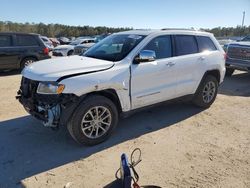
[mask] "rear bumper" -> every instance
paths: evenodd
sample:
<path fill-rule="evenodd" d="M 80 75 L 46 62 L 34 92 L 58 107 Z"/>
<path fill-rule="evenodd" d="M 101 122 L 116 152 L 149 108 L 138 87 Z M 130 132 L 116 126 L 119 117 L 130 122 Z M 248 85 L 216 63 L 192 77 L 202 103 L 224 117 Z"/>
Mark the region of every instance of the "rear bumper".
<path fill-rule="evenodd" d="M 231 68 L 235 69 L 242 70 L 250 71 L 250 61 L 245 60 L 235 59 L 227 58 L 226 62 L 226 66 L 227 68 Z"/>
<path fill-rule="evenodd" d="M 50 59 L 52 57 L 48 55 L 41 55 L 43 56 L 39 56 L 38 59 L 39 60 L 43 60 Z"/>

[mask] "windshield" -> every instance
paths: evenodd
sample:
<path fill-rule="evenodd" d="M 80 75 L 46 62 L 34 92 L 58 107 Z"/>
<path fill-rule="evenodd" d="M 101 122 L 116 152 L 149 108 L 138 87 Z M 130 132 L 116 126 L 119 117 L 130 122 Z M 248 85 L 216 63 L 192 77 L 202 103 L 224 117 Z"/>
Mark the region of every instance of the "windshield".
<path fill-rule="evenodd" d="M 133 49 L 146 37 L 142 35 L 141 35 L 117 34 L 119 35 L 112 35 L 106 38 L 95 45 L 91 48 L 85 53 L 83 55 L 87 57 L 89 57 L 111 61 L 119 61 L 126 57 L 129 53 Z"/>

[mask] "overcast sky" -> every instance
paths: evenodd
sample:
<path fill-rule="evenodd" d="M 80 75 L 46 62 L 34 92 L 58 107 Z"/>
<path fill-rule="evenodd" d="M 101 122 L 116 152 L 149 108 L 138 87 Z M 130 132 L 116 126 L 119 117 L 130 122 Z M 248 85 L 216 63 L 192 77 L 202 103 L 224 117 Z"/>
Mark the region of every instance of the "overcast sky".
<path fill-rule="evenodd" d="M 125 27 L 158 29 L 168 27 L 188 28 L 192 27 L 197 28 L 211 28 L 219 26 L 234 26 L 241 25 L 242 19 L 242 12 L 246 10 L 245 25 L 250 25 L 250 0 L 171 0 L 89 0 L 38 0 L 1 0 L 0 9 L 0 20 L 2 21 L 46 23 L 57 23 L 69 25 L 79 25 Z"/>

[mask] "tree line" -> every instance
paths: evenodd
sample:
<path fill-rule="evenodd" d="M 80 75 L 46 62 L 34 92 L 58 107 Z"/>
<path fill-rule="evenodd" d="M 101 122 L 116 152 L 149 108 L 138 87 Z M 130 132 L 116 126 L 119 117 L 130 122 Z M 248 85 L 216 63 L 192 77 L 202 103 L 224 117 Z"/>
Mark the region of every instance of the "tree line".
<path fill-rule="evenodd" d="M 0 32 L 17 32 L 34 33 L 38 33 L 45 36 L 52 37 L 62 37 L 60 36 L 70 37 L 75 36 L 73 37 L 84 36 L 90 36 L 102 34 L 113 33 L 121 31 L 124 31 L 134 29 L 129 27 L 119 28 L 100 26 L 96 27 L 88 26 L 71 26 L 59 24 L 29 23 L 19 23 L 7 21 L 0 21 Z M 250 33 L 250 26 L 246 26 L 242 27 L 240 26 L 236 26 L 238 27 L 218 27 L 211 29 L 201 29 L 212 33 L 217 37 L 221 37 L 242 36 L 249 35 Z"/>
<path fill-rule="evenodd" d="M 131 30 L 133 28 L 124 27 L 126 28 L 117 28 L 100 26 L 96 27 L 88 26 L 71 26 L 59 24 L 51 24 L 37 23 L 39 24 L 31 23 L 19 23 L 7 21 L 6 22 L 0 21 L 0 32 L 16 32 L 33 33 L 37 33 L 45 36 L 52 37 L 62 37 L 60 36 L 69 37 L 90 36 L 102 34 L 113 33 L 121 31 Z"/>

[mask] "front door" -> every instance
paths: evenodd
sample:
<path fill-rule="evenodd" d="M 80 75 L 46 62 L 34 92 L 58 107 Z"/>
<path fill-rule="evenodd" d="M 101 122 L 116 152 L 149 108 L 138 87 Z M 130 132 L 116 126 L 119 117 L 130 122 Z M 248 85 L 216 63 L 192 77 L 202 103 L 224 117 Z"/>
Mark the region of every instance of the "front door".
<path fill-rule="evenodd" d="M 165 35 L 163 36 L 159 36 L 151 40 L 142 50 L 150 50 L 155 51 L 156 55 L 155 61 L 136 64 L 131 64 L 131 91 L 132 107 L 133 109 L 153 104 L 174 98 L 176 90 L 176 80 L 175 75 L 177 71 L 175 67 L 175 62 L 172 61 L 172 52 L 171 35 Z"/>

